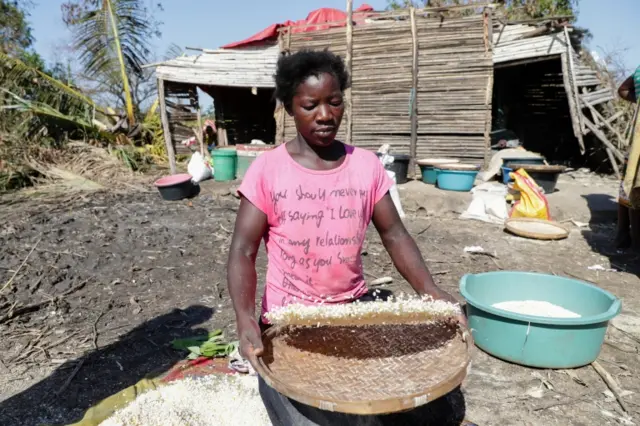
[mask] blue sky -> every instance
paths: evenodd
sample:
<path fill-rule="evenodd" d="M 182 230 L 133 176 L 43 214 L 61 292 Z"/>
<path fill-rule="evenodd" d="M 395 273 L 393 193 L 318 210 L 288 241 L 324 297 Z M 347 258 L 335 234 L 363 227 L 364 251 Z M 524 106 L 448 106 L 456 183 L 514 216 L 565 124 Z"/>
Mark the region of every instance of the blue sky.
<path fill-rule="evenodd" d="M 164 10 L 159 17 L 163 23 L 161 39 L 153 44 L 160 58 L 172 42 L 180 46 L 215 48 L 230 42 L 246 38 L 273 23 L 304 18 L 311 10 L 321 7 L 344 9 L 346 0 L 163 0 Z M 637 26 L 640 15 L 640 0 L 580 0 L 579 25 L 590 29 L 594 36 L 589 48 L 603 56 L 602 50 L 624 50 L 625 65 L 630 69 L 640 65 L 640 31 Z M 36 40 L 35 47 L 48 61 L 73 61 L 73 55 L 68 48 L 70 37 L 61 19 L 60 6 L 63 0 L 34 0 L 35 5 L 31 11 L 30 19 Z M 366 2 L 377 9 L 383 9 L 387 4 L 386 0 L 371 0 Z M 355 0 L 355 8 L 363 2 Z"/>

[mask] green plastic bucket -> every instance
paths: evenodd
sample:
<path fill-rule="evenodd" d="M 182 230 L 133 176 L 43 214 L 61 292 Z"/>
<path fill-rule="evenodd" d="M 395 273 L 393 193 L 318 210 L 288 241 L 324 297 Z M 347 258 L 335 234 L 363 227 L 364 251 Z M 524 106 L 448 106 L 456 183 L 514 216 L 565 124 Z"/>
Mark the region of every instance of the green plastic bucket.
<path fill-rule="evenodd" d="M 236 149 L 220 148 L 212 151 L 213 164 L 214 168 L 214 179 L 217 181 L 225 181 L 234 180 L 236 176 L 236 162 L 237 154 Z"/>
<path fill-rule="evenodd" d="M 620 313 L 621 303 L 615 296 L 593 285 L 577 280 L 551 275 L 523 272 L 500 271 L 464 276 L 460 282 L 460 292 L 467 302 L 467 312 L 469 325 L 476 344 L 482 350 L 503 360 L 531 367 L 560 369 L 580 367 L 589 364 L 597 359 L 602 346 L 609 321 Z M 581 318 L 552 318 L 519 314 L 494 308 L 492 304 L 508 301 L 523 301 L 527 300 L 546 301 L 579 314 Z"/>

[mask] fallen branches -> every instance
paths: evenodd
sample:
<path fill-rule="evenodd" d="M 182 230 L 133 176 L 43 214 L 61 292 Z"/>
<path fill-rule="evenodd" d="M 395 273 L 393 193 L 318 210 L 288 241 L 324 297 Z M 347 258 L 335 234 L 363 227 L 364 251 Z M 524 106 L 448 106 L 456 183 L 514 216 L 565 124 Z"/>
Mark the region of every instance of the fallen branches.
<path fill-rule="evenodd" d="M 598 374 L 603 380 L 609 389 L 613 394 L 618 402 L 623 411 L 627 414 L 631 414 L 625 402 L 622 397 L 623 391 L 617 382 L 610 374 L 598 361 L 594 361 L 591 365 Z"/>
<path fill-rule="evenodd" d="M 25 265 L 32 253 L 33 253 L 40 242 L 42 238 L 41 236 L 36 243 L 34 245 L 21 264 L 8 281 L 4 285 L 0 290 L 0 294 L 3 293 L 6 288 L 11 285 L 15 278 L 18 274 L 20 271 Z M 1 320 L 0 323 L 2 322 Z"/>
<path fill-rule="evenodd" d="M 82 367 L 84 363 L 84 359 L 81 359 L 77 364 L 76 366 L 65 382 L 56 393 L 56 395 L 59 395 L 63 393 L 68 387 L 79 371 Z"/>
<path fill-rule="evenodd" d="M 88 279 L 66 291 L 60 295 L 56 296 L 51 299 L 38 302 L 23 306 L 14 310 L 10 310 L 6 315 L 0 316 L 0 324 L 1 324 L 24 314 L 36 311 L 50 303 L 55 303 L 63 299 L 69 295 L 79 290 L 85 286 L 89 279 Z"/>

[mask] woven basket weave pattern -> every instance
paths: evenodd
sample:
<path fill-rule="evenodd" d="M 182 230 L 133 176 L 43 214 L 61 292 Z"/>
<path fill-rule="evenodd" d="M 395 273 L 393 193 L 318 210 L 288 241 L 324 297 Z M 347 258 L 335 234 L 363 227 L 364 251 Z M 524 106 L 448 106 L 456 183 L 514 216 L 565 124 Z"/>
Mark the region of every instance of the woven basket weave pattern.
<path fill-rule="evenodd" d="M 448 322 L 433 323 L 350 326 L 291 327 L 272 328 L 264 335 L 265 351 L 258 369 L 259 373 L 277 390 L 293 399 L 322 408 L 361 414 L 398 411 L 424 404 L 457 387 L 464 377 L 469 360 L 467 343 L 463 342 L 456 325 Z M 375 406 L 385 406 L 384 410 Z"/>

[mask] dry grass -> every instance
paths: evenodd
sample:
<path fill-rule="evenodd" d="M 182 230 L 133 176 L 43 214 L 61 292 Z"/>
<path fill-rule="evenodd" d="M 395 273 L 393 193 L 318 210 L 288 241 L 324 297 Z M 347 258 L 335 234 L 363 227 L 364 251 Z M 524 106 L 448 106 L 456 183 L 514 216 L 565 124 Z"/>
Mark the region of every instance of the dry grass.
<path fill-rule="evenodd" d="M 149 190 L 150 178 L 132 171 L 120 160 L 106 149 L 89 145 L 81 142 L 71 142 L 66 145 L 64 149 L 43 148 L 30 150 L 24 154 L 23 168 L 28 170 L 29 182 L 32 186 L 14 193 L 8 194 L 3 197 L 3 201 L 15 202 L 25 198 L 58 198 L 62 197 L 75 198 L 88 194 L 102 191 L 117 192 L 144 192 Z"/>

